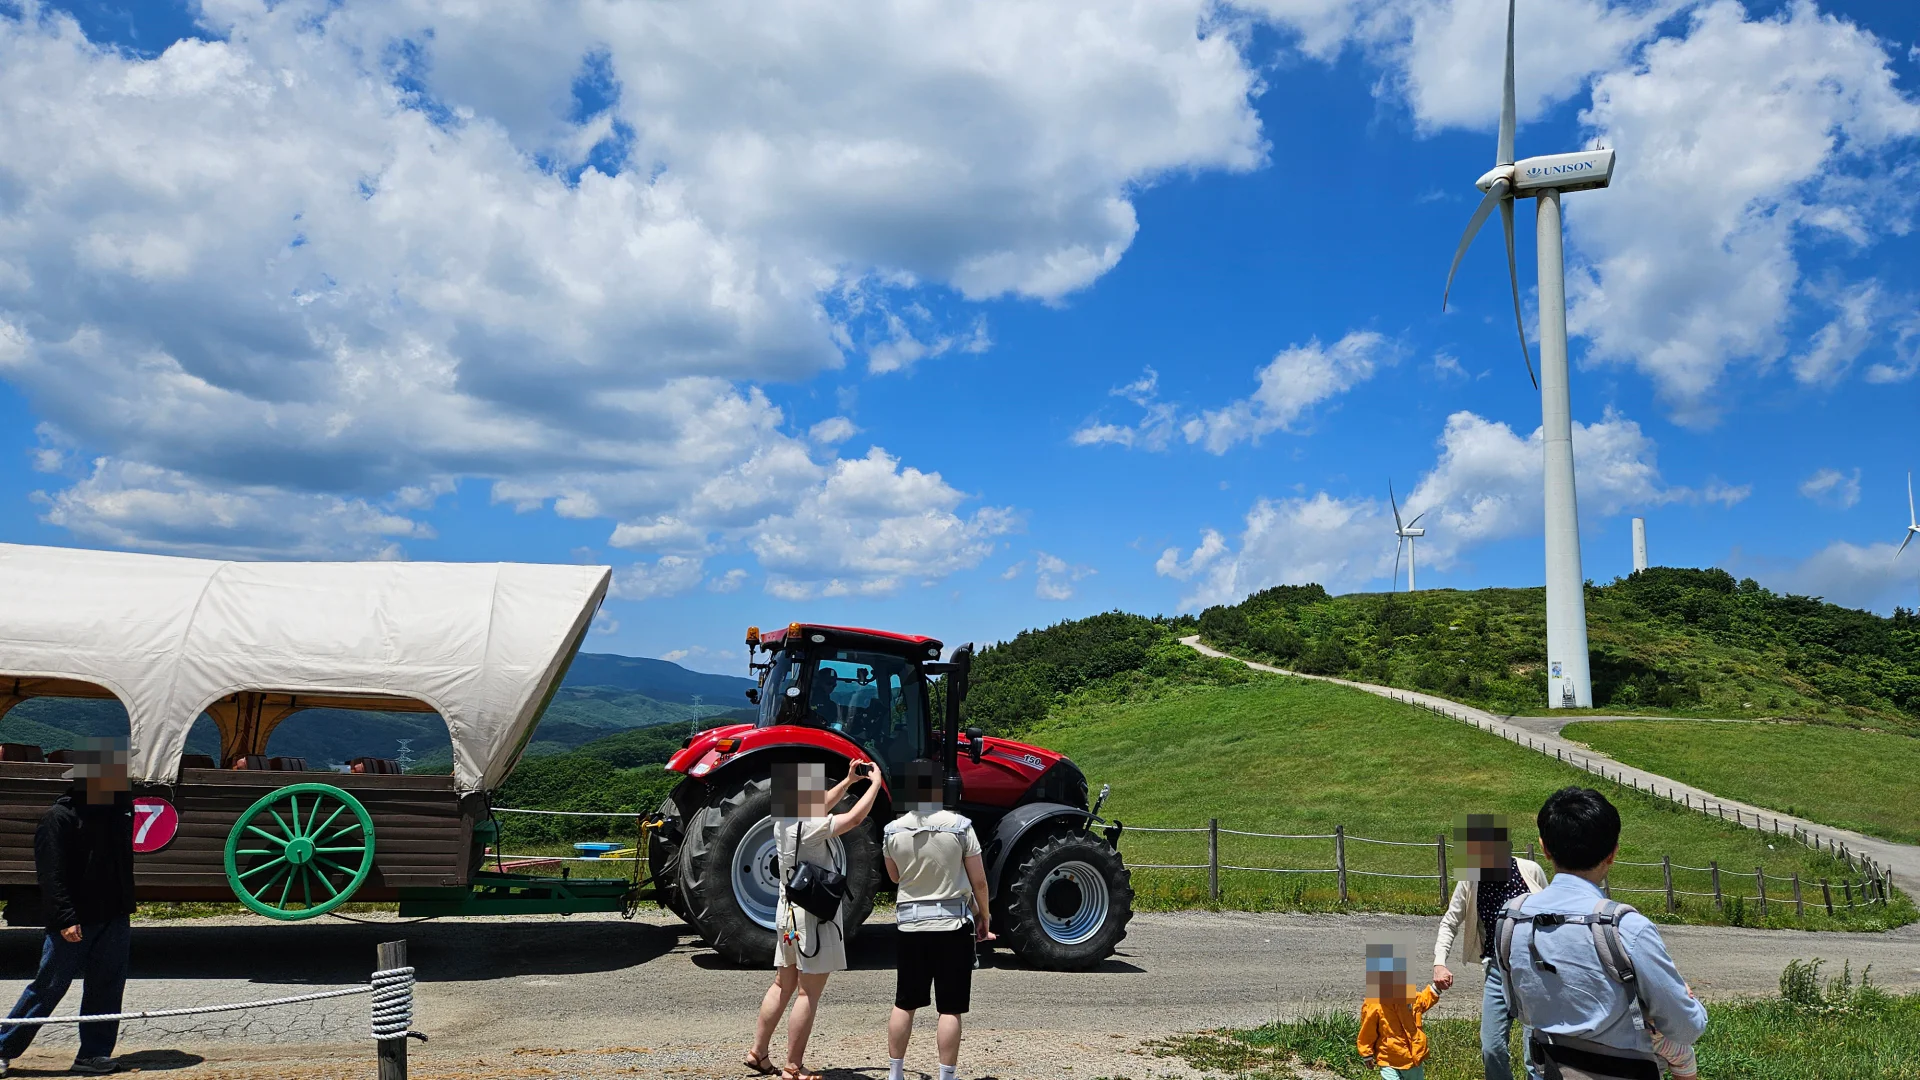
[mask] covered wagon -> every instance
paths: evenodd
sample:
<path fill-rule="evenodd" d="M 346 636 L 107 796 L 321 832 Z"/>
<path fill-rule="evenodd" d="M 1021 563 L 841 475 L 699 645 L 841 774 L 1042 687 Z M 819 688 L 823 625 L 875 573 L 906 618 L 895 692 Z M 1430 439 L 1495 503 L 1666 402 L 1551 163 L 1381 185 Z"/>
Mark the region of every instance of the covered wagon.
<path fill-rule="evenodd" d="M 130 777 L 136 798 L 135 883 L 141 901 L 239 901 L 258 913 L 287 920 L 317 916 L 350 901 L 399 901 L 405 914 L 615 911 L 635 898 L 632 881 L 533 877 L 487 870 L 483 855 L 496 836 L 489 800 L 526 747 L 606 593 L 607 567 L 514 564 L 230 562 L 35 546 L 0 545 L 0 714 L 36 696 L 114 699 L 125 707 Z M 298 711 L 343 709 L 437 714 L 448 726 L 453 758 L 451 775 L 412 775 L 372 756 L 343 771 L 266 753 L 275 725 Z M 64 749 L 10 744 L 0 750 L 0 885 L 11 923 L 38 922 L 32 839 L 39 816 L 68 786 Z M 204 713 L 219 731 L 218 755 L 187 755 L 188 730 Z"/>

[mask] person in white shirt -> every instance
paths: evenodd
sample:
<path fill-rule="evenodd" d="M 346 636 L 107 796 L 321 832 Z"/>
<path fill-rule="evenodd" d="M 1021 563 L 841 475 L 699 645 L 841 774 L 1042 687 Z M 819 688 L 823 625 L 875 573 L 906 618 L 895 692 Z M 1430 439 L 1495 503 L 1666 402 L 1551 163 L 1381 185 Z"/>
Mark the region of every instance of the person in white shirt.
<path fill-rule="evenodd" d="M 1489 962 L 1494 942 L 1494 928 L 1503 906 L 1513 898 L 1540 892 L 1549 884 L 1546 873 L 1536 861 L 1513 857 L 1507 822 L 1502 814 L 1468 814 L 1456 825 L 1454 837 L 1458 849 L 1464 849 L 1465 857 L 1458 882 L 1435 939 L 1433 985 L 1443 991 L 1451 987 L 1455 977 L 1445 963 L 1455 941 L 1460 940 L 1463 958 L 1483 965 L 1484 978 L 1480 1029 L 1485 1080 L 1512 1080 L 1509 1039 L 1513 1022 L 1498 965 Z M 1529 1052 L 1527 1066 L 1530 1077 L 1541 1075 Z M 1523 1033 L 1522 1046 L 1531 1046 Z"/>
<path fill-rule="evenodd" d="M 904 1079 L 904 1061 L 916 1010 L 938 1001 L 937 1047 L 940 1080 L 956 1080 L 963 1016 L 969 1009 L 971 975 L 978 943 L 995 939 L 990 929 L 989 896 L 979 842 L 967 817 L 941 808 L 939 764 L 922 758 L 908 764 L 896 784 L 907 811 L 884 829 L 883 853 L 890 878 L 897 883 L 896 912 L 899 926 L 896 995 L 888 1026 L 889 1080 Z"/>

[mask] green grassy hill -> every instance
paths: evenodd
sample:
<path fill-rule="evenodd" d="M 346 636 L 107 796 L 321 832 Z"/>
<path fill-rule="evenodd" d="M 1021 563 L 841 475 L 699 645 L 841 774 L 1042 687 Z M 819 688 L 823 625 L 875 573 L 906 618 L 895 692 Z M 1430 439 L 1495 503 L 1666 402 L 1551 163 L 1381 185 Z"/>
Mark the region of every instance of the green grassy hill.
<path fill-rule="evenodd" d="M 1733 799 L 1900 842 L 1920 844 L 1920 804 L 1913 796 L 1920 791 L 1920 738 L 1827 725 L 1790 722 L 1738 723 L 1678 720 L 1636 720 L 1569 724 L 1561 734 L 1617 759 Z"/>
<path fill-rule="evenodd" d="M 1817 598 L 1779 595 L 1716 569 L 1654 568 L 1586 591 L 1595 706 L 1602 711 L 1729 717 L 1786 717 L 1920 734 L 1920 619 L 1902 608 L 1890 618 L 1825 603 Z M 1234 605 L 1206 609 L 1196 622 L 1203 639 L 1222 650 L 1302 671 L 1432 692 L 1501 712 L 1544 711 L 1544 595 L 1541 589 L 1430 590 L 1413 593 L 1329 595 L 1317 585 L 1270 588 Z"/>
<path fill-rule="evenodd" d="M 1236 686 L 1174 688 L 1146 700 L 1069 703 L 1023 733 L 1032 741 L 1068 753 L 1095 785 L 1113 785 L 1105 813 L 1135 827 L 1192 828 L 1217 817 L 1223 830 L 1288 834 L 1332 834 L 1339 825 L 1351 836 L 1420 846 L 1389 846 L 1349 838 L 1350 897 L 1362 909 L 1433 913 L 1441 909 L 1437 839 L 1460 813 L 1488 812 L 1508 814 L 1520 843 L 1532 837 L 1532 819 L 1545 797 L 1561 786 L 1593 783 L 1590 775 L 1458 722 L 1356 690 L 1307 680 L 1267 675 Z M 1817 902 L 1819 879 L 1848 876 L 1841 864 L 1782 838 L 1777 840 L 1632 791 L 1608 790 L 1626 825 L 1614 894 L 1665 920 L 1661 857 L 1683 867 L 1721 866 L 1724 910 L 1707 898 L 1682 897 L 1678 921 L 1752 925 L 1876 929 L 1913 920 L 1912 904 L 1842 910 L 1830 921 L 1816 901 L 1799 920 L 1782 901 L 1796 872 Z M 1223 906 L 1248 909 L 1320 909 L 1335 906 L 1334 876 L 1225 870 L 1221 880 Z M 1261 839 L 1222 832 L 1221 863 L 1246 867 L 1322 869 L 1334 866 L 1334 841 Z M 1204 834 L 1127 832 L 1121 846 L 1131 863 L 1184 864 L 1206 863 Z M 1199 906 L 1208 902 L 1203 870 L 1142 870 L 1134 878 L 1143 906 Z M 1710 893 L 1710 875 L 1677 870 L 1676 889 Z M 1757 907 L 1756 866 L 1771 876 L 1769 914 L 1762 920 Z"/>

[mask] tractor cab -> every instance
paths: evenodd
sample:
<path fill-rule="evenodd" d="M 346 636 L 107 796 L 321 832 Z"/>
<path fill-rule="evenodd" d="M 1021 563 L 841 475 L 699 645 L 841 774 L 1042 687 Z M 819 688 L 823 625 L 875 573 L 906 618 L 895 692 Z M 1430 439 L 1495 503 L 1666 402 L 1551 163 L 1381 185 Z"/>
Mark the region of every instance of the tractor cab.
<path fill-rule="evenodd" d="M 772 651 L 765 662 L 755 665 L 762 673 L 761 687 L 754 692 L 760 712 L 756 729 L 790 725 L 833 732 L 852 742 L 893 776 L 908 762 L 935 753 L 936 741 L 928 703 L 926 664 L 937 661 L 942 647 L 937 640 L 838 628 L 792 626 L 757 639 L 757 644 Z"/>

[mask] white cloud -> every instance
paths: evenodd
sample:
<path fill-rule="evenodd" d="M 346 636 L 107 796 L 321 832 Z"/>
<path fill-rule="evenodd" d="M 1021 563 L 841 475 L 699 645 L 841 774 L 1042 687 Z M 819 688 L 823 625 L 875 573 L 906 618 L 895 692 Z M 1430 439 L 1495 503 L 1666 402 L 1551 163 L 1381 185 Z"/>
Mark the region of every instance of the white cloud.
<path fill-rule="evenodd" d="M 1699 493 L 1699 501 L 1709 503 L 1717 503 L 1728 509 L 1751 496 L 1752 484 L 1732 485 L 1711 478 Z"/>
<path fill-rule="evenodd" d="M 1025 567 L 1025 562 L 1021 561 L 1008 566 L 1000 575 L 1001 580 L 1006 581 L 1016 580 L 1024 571 Z"/>
<path fill-rule="evenodd" d="M 1634 365 L 1651 378 L 1682 420 L 1710 423 L 1720 410 L 1718 389 L 1729 366 L 1742 361 L 1765 366 L 1786 354 L 1785 327 L 1801 285 L 1796 244 L 1818 235 L 1864 246 L 1886 232 L 1902 230 L 1910 209 L 1911 139 L 1920 132 L 1920 106 L 1897 88 L 1883 44 L 1853 24 L 1819 13 L 1811 3 L 1795 2 L 1775 17 L 1751 20 L 1737 3 L 1721 0 L 1694 11 L 1688 35 L 1648 45 L 1638 65 L 1601 76 L 1583 123 L 1621 155 L 1612 189 L 1568 200 L 1568 222 L 1581 261 L 1569 274 L 1570 330 L 1587 338 L 1597 359 Z M 1808 381 L 1827 381 L 1852 360 L 1866 330 L 1843 314 L 1793 366 Z"/>
<path fill-rule="evenodd" d="M 1288 430 L 1313 406 L 1336 397 L 1373 376 L 1380 365 L 1396 360 L 1399 348 L 1386 336 L 1370 331 L 1352 331 L 1329 347 L 1315 339 L 1284 349 L 1256 373 L 1257 387 L 1249 397 L 1183 418 L 1175 405 L 1158 400 L 1158 373 L 1148 367 L 1141 379 L 1110 392 L 1139 406 L 1144 416 L 1131 426 L 1091 421 L 1076 430 L 1070 440 L 1076 445 L 1112 444 L 1158 451 L 1168 448 L 1176 432 L 1190 444 L 1199 444 L 1212 453 L 1222 454 L 1241 442 L 1256 442 L 1273 431 Z"/>
<path fill-rule="evenodd" d="M 617 633 L 620 628 L 619 620 L 603 609 L 595 613 L 591 628 L 591 632 L 595 634 L 606 635 Z"/>
<path fill-rule="evenodd" d="M 1791 370 L 1801 383 L 1831 385 L 1839 381 L 1873 337 L 1875 308 L 1882 297 L 1878 282 L 1870 280 L 1842 290 L 1832 299 L 1835 317 L 1814 334 L 1806 350 L 1790 359 Z"/>
<path fill-rule="evenodd" d="M 966 496 L 946 483 L 940 475 L 905 466 L 876 446 L 865 458 L 837 460 L 821 483 L 798 499 L 790 510 L 756 522 L 746 542 L 769 572 L 768 591 L 784 599 L 799 599 L 814 595 L 885 595 L 895 590 L 903 579 L 937 577 L 976 566 L 993 551 L 993 538 L 1014 530 L 1018 521 L 1010 509 L 983 507 L 964 517 L 958 510 Z"/>
<path fill-rule="evenodd" d="M 93 46 L 69 17 L 36 6 L 0 15 L 0 372 L 87 458 L 104 457 L 122 486 L 135 474 L 181 478 L 122 504 L 113 543 L 274 553 L 366 550 L 330 513 L 291 514 L 316 530 L 264 543 L 209 515 L 200 527 L 159 510 L 175 488 L 422 509 L 461 478 L 481 478 L 509 506 L 618 521 L 622 545 L 693 552 L 699 530 L 738 530 L 809 494 L 793 477 L 824 483 L 837 463 L 814 460 L 753 382 L 808 379 L 867 347 L 872 370 L 990 344 L 977 312 L 920 318 L 914 290 L 971 299 L 1010 295 L 1056 301 L 1112 268 L 1134 237 L 1133 193 L 1171 171 L 1253 168 L 1266 153 L 1250 101 L 1259 80 L 1207 0 L 1144 4 L 986 2 L 948 7 L 806 3 L 777 8 L 728 0 L 685 6 L 208 0 L 197 9 L 218 40 L 180 42 L 153 59 Z"/>
<path fill-rule="evenodd" d="M 1756 560 L 1753 566 L 1732 571 L 1749 574 L 1776 591 L 1822 597 L 1831 602 L 1855 608 L 1885 611 L 1897 605 L 1920 609 L 1920 560 L 1914 560 L 1912 547 L 1896 560 L 1897 543 L 1874 543 L 1862 546 L 1840 539 L 1798 563 L 1784 564 Z"/>
<path fill-rule="evenodd" d="M 709 591 L 723 594 L 735 592 L 750 578 L 749 571 L 739 568 L 729 570 L 724 574 L 709 580 L 707 587 Z"/>
<path fill-rule="evenodd" d="M 1849 474 L 1830 468 L 1822 468 L 1800 484 L 1798 490 L 1801 495 L 1820 504 L 1844 510 L 1856 505 L 1860 497 L 1860 482 L 1861 470 L 1857 467 Z"/>
<path fill-rule="evenodd" d="M 1039 599 L 1053 601 L 1064 601 L 1072 598 L 1074 594 L 1073 584 L 1097 572 L 1092 568 L 1084 565 L 1070 564 L 1060 557 L 1038 550 L 1035 554 L 1036 583 L 1034 595 Z"/>
<path fill-rule="evenodd" d="M 845 416 L 836 416 L 816 423 L 809 428 L 808 436 L 813 442 L 825 446 L 836 445 L 849 439 L 860 430 Z"/>
<path fill-rule="evenodd" d="M 647 600 L 677 595 L 696 587 L 703 578 L 703 563 L 701 559 L 675 555 L 660 556 L 653 564 L 637 563 L 615 570 L 610 589 L 611 595 L 626 600 Z"/>
<path fill-rule="evenodd" d="M 1391 511 L 1385 498 L 1337 497 L 1323 491 L 1291 498 L 1260 498 L 1248 513 L 1236 550 L 1218 530 L 1207 529 L 1191 556 L 1169 547 L 1155 563 L 1159 575 L 1194 584 L 1180 602 L 1184 609 L 1231 602 L 1273 584 L 1317 582 L 1335 591 L 1358 589 L 1391 573 L 1395 551 Z M 1419 564 L 1445 570 L 1476 545 L 1539 532 L 1544 514 L 1541 433 L 1522 439 L 1507 426 L 1463 411 L 1450 416 L 1439 441 L 1440 457 L 1400 505 L 1407 518 L 1425 512 L 1426 537 L 1418 542 Z M 1633 421 L 1610 411 L 1599 423 L 1574 425 L 1577 487 L 1585 520 L 1614 516 L 1628 510 L 1686 500 L 1735 501 L 1745 493 L 1716 483 L 1703 493 L 1663 484 L 1654 444 Z"/>
<path fill-rule="evenodd" d="M 65 528 L 81 539 L 109 546 L 134 547 L 189 556 L 256 558 L 322 558 L 332 556 L 381 559 L 402 558 L 401 540 L 432 538 L 431 527 L 361 500 L 326 494 L 291 492 L 273 486 L 240 484 L 212 487 L 185 473 L 132 462 L 98 458 L 85 478 L 54 494 L 36 493 L 48 522 Z"/>
<path fill-rule="evenodd" d="M 1920 370 L 1920 314 L 1910 314 L 1899 322 L 1895 330 L 1894 361 L 1890 363 L 1882 361 L 1870 365 L 1865 376 L 1867 383 L 1887 384 L 1909 380 Z"/>

